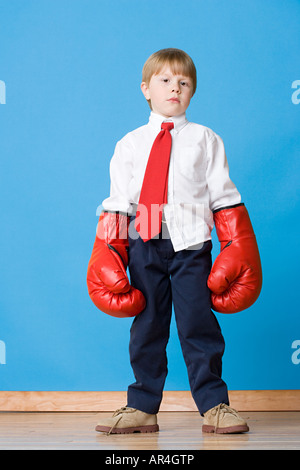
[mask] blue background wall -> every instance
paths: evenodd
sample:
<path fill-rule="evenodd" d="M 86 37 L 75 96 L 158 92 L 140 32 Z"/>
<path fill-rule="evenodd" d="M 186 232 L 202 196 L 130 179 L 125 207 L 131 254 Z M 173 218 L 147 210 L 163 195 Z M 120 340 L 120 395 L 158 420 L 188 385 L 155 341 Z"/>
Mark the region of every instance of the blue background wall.
<path fill-rule="evenodd" d="M 1 208 L 0 331 L 0 385 L 2 390 L 125 390 L 133 378 L 129 364 L 128 347 L 130 319 L 118 320 L 97 311 L 88 296 L 86 286 L 86 269 L 94 239 L 97 220 L 96 209 L 109 192 L 109 163 L 116 141 L 129 131 L 147 122 L 149 109 L 139 89 L 142 65 L 151 53 L 163 47 L 176 47 L 186 50 L 193 58 L 198 70 L 198 88 L 187 114 L 188 119 L 210 127 L 224 138 L 232 176 L 249 210 L 260 248 L 264 274 L 263 291 L 257 303 L 245 312 L 228 316 L 217 314 L 227 343 L 224 359 L 224 376 L 230 389 L 294 389 L 300 387 L 300 323 L 298 302 L 299 288 L 299 165 L 300 81 L 299 57 L 300 45 L 300 2 L 272 0 L 192 0 L 188 2 L 155 0 L 0 0 L 0 74 L 2 97 L 0 108 Z M 189 389 L 188 382 L 174 323 L 168 348 L 170 369 L 165 389 Z M 220 248 L 214 234 L 214 257 Z"/>

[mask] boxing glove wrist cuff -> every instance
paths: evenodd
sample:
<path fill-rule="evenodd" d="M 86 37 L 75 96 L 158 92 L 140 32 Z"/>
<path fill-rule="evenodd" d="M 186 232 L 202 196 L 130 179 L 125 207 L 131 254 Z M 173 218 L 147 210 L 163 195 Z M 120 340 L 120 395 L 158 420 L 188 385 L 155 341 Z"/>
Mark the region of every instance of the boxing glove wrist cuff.
<path fill-rule="evenodd" d="M 228 243 L 237 238 L 242 239 L 242 238 L 255 237 L 255 236 L 248 212 L 244 204 L 241 204 L 221 209 L 214 213 L 214 221 L 218 238 L 221 244 L 221 249 L 223 249 Z"/>
<path fill-rule="evenodd" d="M 103 211 L 100 216 L 97 228 L 96 236 L 96 240 L 102 241 L 107 244 L 110 249 L 118 254 L 121 258 L 126 269 L 128 262 L 128 258 L 127 249 L 129 244 L 128 241 L 128 236 L 129 218 L 126 214 L 119 212 L 115 212 Z"/>
<path fill-rule="evenodd" d="M 223 210 L 230 209 L 241 206 L 244 206 L 244 203 L 238 203 L 238 204 L 227 206 L 216 209 L 212 211 L 213 213 L 214 214 L 218 212 Z"/>

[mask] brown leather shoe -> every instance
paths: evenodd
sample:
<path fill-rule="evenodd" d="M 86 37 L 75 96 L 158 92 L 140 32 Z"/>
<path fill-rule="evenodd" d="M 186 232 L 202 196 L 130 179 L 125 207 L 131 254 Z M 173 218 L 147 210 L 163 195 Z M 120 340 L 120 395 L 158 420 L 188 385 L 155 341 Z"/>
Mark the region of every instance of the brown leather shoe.
<path fill-rule="evenodd" d="M 152 432 L 156 432 L 160 429 L 157 423 L 157 416 L 154 414 L 149 414 L 136 409 L 127 407 L 123 407 L 115 411 L 112 417 L 104 417 L 100 421 L 96 426 L 95 430 L 100 432 L 104 432 L 108 434 L 123 434 L 139 432 L 142 433 Z"/>
<path fill-rule="evenodd" d="M 222 403 L 207 411 L 204 415 L 204 419 L 202 429 L 203 432 L 210 433 L 226 434 L 229 433 L 239 433 L 248 432 L 249 428 L 247 424 L 244 419 L 240 417 L 237 411 L 227 405 Z"/>

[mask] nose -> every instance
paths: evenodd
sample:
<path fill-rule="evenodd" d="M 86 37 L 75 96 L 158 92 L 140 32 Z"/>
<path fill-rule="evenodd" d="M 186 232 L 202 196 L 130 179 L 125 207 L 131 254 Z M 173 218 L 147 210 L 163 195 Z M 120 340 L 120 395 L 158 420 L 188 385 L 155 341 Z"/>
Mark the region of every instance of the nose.
<path fill-rule="evenodd" d="M 178 82 L 173 82 L 172 87 L 172 92 L 179 93 L 180 93 L 180 87 Z"/>

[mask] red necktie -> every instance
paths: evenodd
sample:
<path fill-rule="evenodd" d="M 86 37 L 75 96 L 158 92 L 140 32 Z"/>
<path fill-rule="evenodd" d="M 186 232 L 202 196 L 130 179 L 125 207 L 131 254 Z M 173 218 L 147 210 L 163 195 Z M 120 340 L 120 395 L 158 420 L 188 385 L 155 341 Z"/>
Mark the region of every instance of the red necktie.
<path fill-rule="evenodd" d="M 169 164 L 172 141 L 170 131 L 175 125 L 171 122 L 162 122 L 161 129 L 154 142 L 149 157 L 145 173 L 138 206 L 136 216 L 135 226 L 141 237 L 145 241 L 149 240 L 160 233 L 161 229 L 163 205 L 167 203 L 168 177 Z"/>

